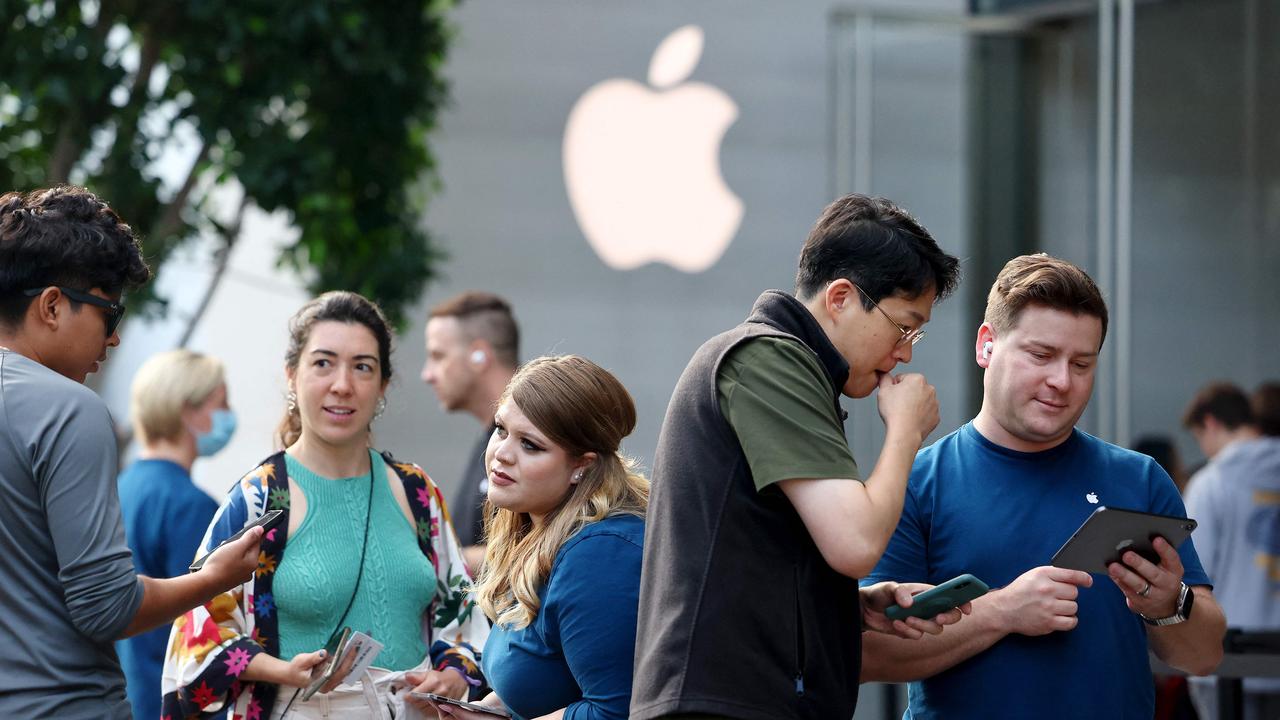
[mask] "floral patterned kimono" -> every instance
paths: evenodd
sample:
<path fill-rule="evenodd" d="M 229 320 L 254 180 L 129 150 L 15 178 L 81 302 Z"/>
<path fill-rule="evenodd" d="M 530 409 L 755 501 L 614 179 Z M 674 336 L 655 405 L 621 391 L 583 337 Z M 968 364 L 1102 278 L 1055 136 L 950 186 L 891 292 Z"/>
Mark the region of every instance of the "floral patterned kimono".
<path fill-rule="evenodd" d="M 289 490 L 284 453 L 279 451 L 241 479 L 218 510 L 198 553 L 205 553 L 269 510 L 283 510 L 284 516 L 262 539 L 258 571 L 248 582 L 179 617 L 172 626 L 162 679 L 162 717 L 166 719 L 224 717 L 236 720 L 268 720 L 280 689 L 273 683 L 240 682 L 238 678 L 255 655 L 264 651 L 278 657 L 277 615 L 272 592 L 272 580 L 285 552 L 289 519 Z M 433 668 L 454 667 L 465 674 L 476 696 L 484 685 L 478 661 L 490 628 L 486 618 L 478 611 L 464 588 L 470 581 L 439 490 L 418 465 L 397 462 L 384 452 L 383 457 L 402 482 L 415 520 L 419 548 L 432 564 L 438 577 L 436 594 L 421 625 Z"/>

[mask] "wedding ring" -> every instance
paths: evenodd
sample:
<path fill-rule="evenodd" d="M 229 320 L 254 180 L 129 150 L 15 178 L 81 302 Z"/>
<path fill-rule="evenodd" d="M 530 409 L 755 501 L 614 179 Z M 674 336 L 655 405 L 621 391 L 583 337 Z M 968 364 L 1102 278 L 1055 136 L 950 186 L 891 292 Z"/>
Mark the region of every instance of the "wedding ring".
<path fill-rule="evenodd" d="M 1137 592 L 1137 595 L 1141 596 L 1145 598 L 1147 597 L 1152 586 L 1149 581 L 1144 588 Z"/>

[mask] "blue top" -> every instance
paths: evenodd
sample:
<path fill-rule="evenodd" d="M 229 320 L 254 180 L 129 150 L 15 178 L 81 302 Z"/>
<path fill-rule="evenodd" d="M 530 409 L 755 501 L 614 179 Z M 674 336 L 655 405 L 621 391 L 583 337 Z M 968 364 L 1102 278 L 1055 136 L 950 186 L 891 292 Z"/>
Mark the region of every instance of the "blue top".
<path fill-rule="evenodd" d="M 863 585 L 889 580 L 937 583 L 970 572 L 993 588 L 1005 586 L 1027 570 L 1044 565 L 1099 505 L 1185 517 L 1184 506 L 1171 479 L 1151 458 L 1102 441 L 1076 429 L 1060 446 L 1037 453 L 1016 452 L 992 443 L 967 424 L 918 454 L 908 486 L 901 520 L 882 559 Z M 926 680 L 910 684 L 907 718 L 982 718 L 1033 715 L 1042 718 L 1151 718 L 1155 707 L 1145 623 L 1127 608 L 1125 597 L 1108 576 L 1095 573 L 1093 587 L 1079 589 L 1077 628 L 1037 637 L 1010 634 L 985 651 Z M 1190 538 L 1179 547 L 1187 585 L 1209 585 Z"/>
<path fill-rule="evenodd" d="M 118 479 L 118 488 L 127 541 L 133 554 L 133 563 L 139 574 L 155 578 L 168 578 L 186 574 L 219 504 L 194 484 L 188 472 L 178 464 L 167 460 L 138 460 L 123 471 Z M 127 680 L 127 693 L 135 718 L 156 718 L 160 716 L 161 673 L 171 625 L 167 623 L 150 631 L 116 642 L 116 649 Z"/>
<path fill-rule="evenodd" d="M 589 525 L 566 541 L 557 555 L 541 599 L 540 611 L 532 624 L 518 631 L 494 624 L 481 657 L 486 679 L 517 718 L 538 717 L 566 707 L 564 719 L 626 718 L 630 701 L 644 527 L 643 519 L 629 515 L 617 515 Z"/>

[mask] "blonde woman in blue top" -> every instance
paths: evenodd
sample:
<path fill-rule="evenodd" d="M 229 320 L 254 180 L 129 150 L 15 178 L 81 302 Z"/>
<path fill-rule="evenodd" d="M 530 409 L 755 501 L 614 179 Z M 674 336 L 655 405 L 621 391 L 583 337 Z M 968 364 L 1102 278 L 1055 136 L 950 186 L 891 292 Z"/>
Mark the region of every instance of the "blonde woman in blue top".
<path fill-rule="evenodd" d="M 139 574 L 154 578 L 184 577 L 206 529 L 219 504 L 193 483 L 190 470 L 197 458 L 210 456 L 224 448 L 235 430 L 235 416 L 229 406 L 223 363 L 216 358 L 184 349 L 159 353 L 146 361 L 134 376 L 130 396 L 130 418 L 139 446 L 138 458 L 124 469 L 117 480 L 121 511 L 134 565 Z M 127 680 L 127 693 L 135 718 L 160 718 L 160 677 L 171 628 L 168 624 L 116 642 L 116 650 Z"/>
<path fill-rule="evenodd" d="M 516 718 L 625 718 L 629 707 L 648 481 L 619 452 L 620 441 L 635 428 L 634 401 L 614 376 L 580 356 L 538 358 L 524 366 L 513 378 L 501 399 L 495 417 L 496 428 L 486 449 L 489 489 L 486 522 L 487 553 L 475 590 L 479 605 L 495 623 L 484 650 L 483 669 L 494 691 L 481 701 L 486 706 L 508 709 Z M 482 714 L 440 704 L 441 714 L 477 720 L 486 720 Z"/>
<path fill-rule="evenodd" d="M 370 448 L 370 425 L 381 410 L 391 375 L 391 328 L 376 305 L 355 293 L 333 292 L 309 302 L 291 319 L 286 364 L 289 409 L 279 433 L 285 450 L 268 458 L 234 487 L 211 524 L 202 546 L 211 547 L 271 509 L 286 514 L 263 538 L 258 572 L 248 583 L 179 618 L 174 624 L 162 685 L 164 714 L 170 717 L 283 718 L 394 718 L 419 716 L 403 705 L 404 690 L 411 688 L 457 698 L 481 692 L 477 653 L 489 625 L 464 594 L 469 578 L 438 489 L 418 466 L 397 461 Z M 385 645 L 370 670 L 350 683 L 337 684 L 304 701 L 294 696 L 309 683 L 312 669 L 326 659 L 320 648 L 343 626 L 366 632 Z"/>

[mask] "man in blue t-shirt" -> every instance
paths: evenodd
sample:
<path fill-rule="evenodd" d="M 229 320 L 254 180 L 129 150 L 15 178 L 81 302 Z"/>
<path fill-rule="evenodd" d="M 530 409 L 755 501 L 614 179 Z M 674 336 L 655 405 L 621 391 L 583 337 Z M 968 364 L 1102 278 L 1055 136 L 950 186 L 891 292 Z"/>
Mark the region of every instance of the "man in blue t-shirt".
<path fill-rule="evenodd" d="M 1183 516 L 1185 509 L 1169 476 L 1151 459 L 1095 438 L 1074 427 L 1089 400 L 1108 317 L 1104 299 L 1089 276 L 1073 264 L 1041 254 L 1018 257 L 1006 264 L 993 285 L 975 344 L 976 363 L 985 370 L 982 409 L 973 420 L 917 455 L 900 522 L 885 554 L 864 585 L 891 579 L 936 584 L 963 573 L 973 573 L 994 589 L 972 603 L 972 616 L 940 635 L 909 642 L 872 632 L 864 635 L 863 680 L 910 681 L 908 717 L 1152 718 L 1154 702 L 1147 648 L 1172 666 L 1200 675 L 1211 673 L 1221 659 L 1225 621 L 1190 539 L 1176 549 L 1157 538 L 1158 566 L 1129 551 L 1104 576 L 1048 566 L 1051 556 L 1098 505 Z"/>

